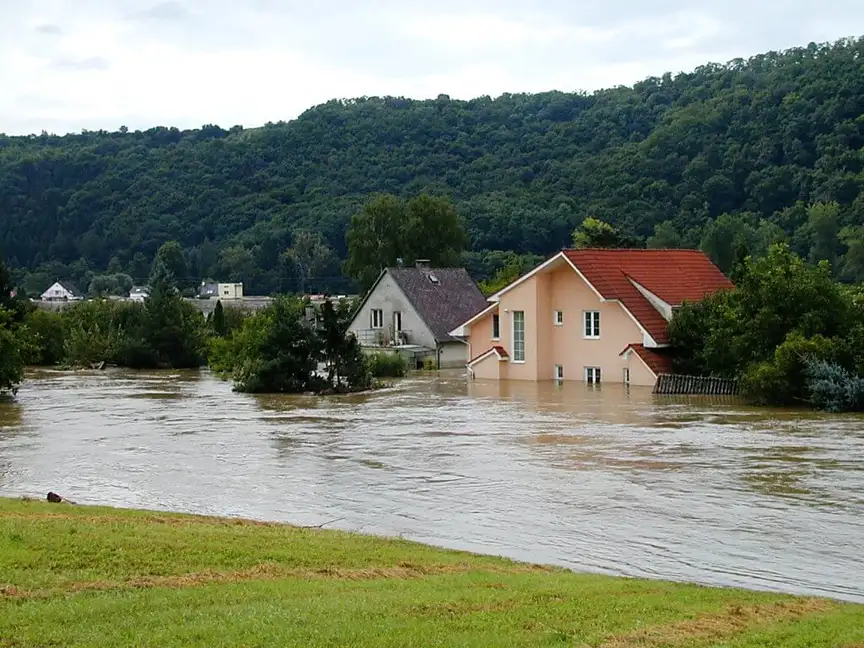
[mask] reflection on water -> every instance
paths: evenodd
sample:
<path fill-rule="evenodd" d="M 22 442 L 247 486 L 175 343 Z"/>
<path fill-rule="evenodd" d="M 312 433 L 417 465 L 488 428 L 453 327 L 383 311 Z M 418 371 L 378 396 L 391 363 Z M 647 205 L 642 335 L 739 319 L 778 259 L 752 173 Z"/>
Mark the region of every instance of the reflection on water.
<path fill-rule="evenodd" d="M 612 385 L 593 388 L 578 384 L 467 382 L 459 375 L 417 377 L 378 393 L 338 397 L 240 395 L 205 372 L 145 373 L 111 371 L 33 374 L 15 403 L 0 403 L 0 495 L 41 494 L 53 489 L 81 502 L 179 510 L 312 524 L 338 520 L 333 526 L 373 533 L 404 536 L 431 543 L 602 572 L 811 593 L 864 601 L 864 419 L 795 411 L 773 411 L 708 400 L 656 398 L 648 390 Z"/>

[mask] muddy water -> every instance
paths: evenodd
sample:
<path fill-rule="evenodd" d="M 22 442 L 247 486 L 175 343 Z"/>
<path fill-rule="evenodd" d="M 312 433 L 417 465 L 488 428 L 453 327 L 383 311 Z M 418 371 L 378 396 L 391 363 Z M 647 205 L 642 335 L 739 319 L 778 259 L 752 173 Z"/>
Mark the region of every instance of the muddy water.
<path fill-rule="evenodd" d="M 349 398 L 259 397 L 231 393 L 230 386 L 204 373 L 44 373 L 31 376 L 15 403 L 0 403 L 0 495 L 40 494 L 53 489 L 81 502 L 242 516 L 402 536 L 434 544 L 563 565 L 574 569 L 824 595 L 864 602 L 864 418 L 747 409 L 731 404 L 657 399 L 646 391 L 609 385 L 597 390 L 577 384 L 466 383 L 459 375 L 410 379 L 391 390 Z"/>

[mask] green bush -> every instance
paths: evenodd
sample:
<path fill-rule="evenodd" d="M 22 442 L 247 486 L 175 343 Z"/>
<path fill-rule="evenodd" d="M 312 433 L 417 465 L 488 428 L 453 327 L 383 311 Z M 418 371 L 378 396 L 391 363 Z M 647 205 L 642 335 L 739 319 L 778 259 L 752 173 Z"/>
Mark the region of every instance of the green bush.
<path fill-rule="evenodd" d="M 784 245 L 773 245 L 765 258 L 748 258 L 739 269 L 736 287 L 693 304 L 683 304 L 669 325 L 669 337 L 676 354 L 675 368 L 677 372 L 739 378 L 742 395 L 755 403 L 785 405 L 811 403 L 811 384 L 807 364 L 809 360 L 836 364 L 853 376 L 864 373 L 864 298 L 860 290 L 843 286 L 834 280 L 827 264 L 809 265 Z"/>
<path fill-rule="evenodd" d="M 62 316 L 58 313 L 35 308 L 27 317 L 21 329 L 21 334 L 24 345 L 24 360 L 27 365 L 36 366 L 53 366 L 64 362 L 66 333 Z"/>
<path fill-rule="evenodd" d="M 811 357 L 807 359 L 806 366 L 811 404 L 819 409 L 832 412 L 864 411 L 864 377 L 855 375 L 838 364 Z"/>
<path fill-rule="evenodd" d="M 799 333 L 791 333 L 782 344 L 777 347 L 771 360 L 754 363 L 748 366 L 741 378 L 741 393 L 755 403 L 789 405 L 800 404 L 809 402 L 809 396 L 807 372 L 808 363 L 814 360 L 831 361 L 837 356 L 837 341 L 817 335 L 807 339 Z"/>
<path fill-rule="evenodd" d="M 279 297 L 269 306 L 245 318 L 241 327 L 228 337 L 212 339 L 210 343 L 210 365 L 213 370 L 233 379 L 235 391 L 258 393 L 341 393 L 362 391 L 373 387 L 374 383 L 367 361 L 355 337 L 346 334 L 350 311 L 344 303 L 335 305 L 327 299 L 312 317 L 309 302 L 295 297 Z"/>
<path fill-rule="evenodd" d="M 373 377 L 378 378 L 400 378 L 405 376 L 408 370 L 408 362 L 397 352 L 391 353 L 378 353 L 370 354 L 367 359 L 368 367 Z"/>

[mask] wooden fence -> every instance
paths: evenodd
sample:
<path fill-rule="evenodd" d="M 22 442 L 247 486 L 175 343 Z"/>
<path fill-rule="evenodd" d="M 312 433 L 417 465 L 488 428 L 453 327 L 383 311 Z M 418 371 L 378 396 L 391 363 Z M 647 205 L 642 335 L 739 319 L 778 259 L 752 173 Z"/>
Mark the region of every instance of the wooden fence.
<path fill-rule="evenodd" d="M 654 389 L 654 394 L 677 395 L 737 395 L 738 391 L 737 381 L 733 379 L 711 377 L 670 374 L 659 374 Z"/>

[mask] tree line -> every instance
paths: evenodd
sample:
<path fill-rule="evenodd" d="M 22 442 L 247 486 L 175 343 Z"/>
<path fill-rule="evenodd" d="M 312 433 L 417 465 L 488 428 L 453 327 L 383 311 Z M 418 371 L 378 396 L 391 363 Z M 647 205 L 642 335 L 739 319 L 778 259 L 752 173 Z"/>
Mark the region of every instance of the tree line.
<path fill-rule="evenodd" d="M 191 131 L 162 127 L 141 131 L 91 131 L 63 136 L 0 137 L 0 243 L 17 283 L 32 293 L 63 277 L 87 287 L 99 276 L 94 292 L 123 291 L 127 276 L 137 283 L 146 280 L 159 247 L 173 240 L 184 250 L 186 272 L 177 279 L 243 281 L 250 295 L 308 291 L 346 293 L 367 282 L 342 269 L 349 256 L 351 222 L 372 195 L 387 194 L 402 202 L 424 194 L 447 199 L 463 220 L 465 237 L 460 259 L 478 280 L 490 281 L 512 261 L 508 254 L 546 256 L 569 244 L 572 232 L 588 217 L 610 224 L 639 245 L 707 248 L 721 267 L 728 269 L 747 252 L 783 240 L 802 258 L 830 261 L 835 275 L 846 281 L 864 280 L 864 152 L 864 98 L 863 39 L 850 39 L 699 67 L 691 73 L 650 78 L 631 86 L 586 93 L 507 94 L 458 102 L 443 95 L 427 102 L 384 96 L 329 102 L 310 109 L 295 120 L 252 129 L 206 126 Z M 378 209 L 401 209 L 424 235 L 422 207 L 380 203 Z"/>
<path fill-rule="evenodd" d="M 0 394 L 18 391 L 25 366 L 54 366 L 77 368 L 111 365 L 139 369 L 196 368 L 208 365 L 233 382 L 237 391 L 341 393 L 369 389 L 377 385 L 378 378 L 403 376 L 407 366 L 399 356 L 364 354 L 355 338 L 347 333 L 352 304 L 325 299 L 319 306 L 301 297 L 281 296 L 265 309 L 250 315 L 217 302 L 212 315 L 206 318 L 180 295 L 170 270 L 162 262 L 156 264 L 149 279 L 151 296 L 142 303 L 101 299 L 79 302 L 60 312 L 46 311 L 13 294 L 10 274 L 0 261 Z"/>

